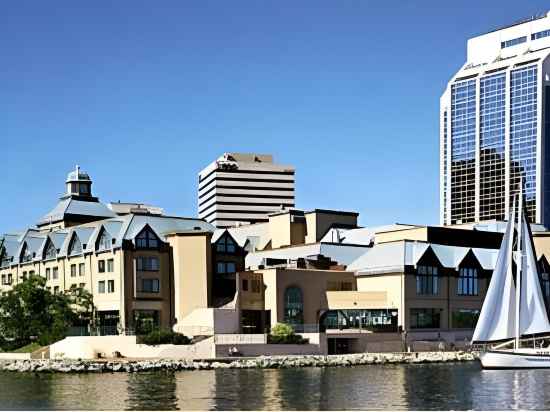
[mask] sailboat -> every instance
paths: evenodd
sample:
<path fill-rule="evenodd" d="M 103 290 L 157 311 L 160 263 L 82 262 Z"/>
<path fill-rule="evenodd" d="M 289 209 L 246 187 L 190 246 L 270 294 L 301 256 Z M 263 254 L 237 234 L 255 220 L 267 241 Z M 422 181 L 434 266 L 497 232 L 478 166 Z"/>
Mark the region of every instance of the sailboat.
<path fill-rule="evenodd" d="M 490 348 L 479 353 L 482 367 L 488 369 L 544 368 L 550 368 L 550 347 L 542 347 L 543 338 L 550 338 L 550 326 L 540 285 L 536 259 L 530 228 L 523 210 L 522 184 L 520 181 L 519 206 L 516 214 L 516 204 L 515 200 L 498 255 L 495 267 L 480 314 L 472 339 L 472 343 L 483 343 Z M 515 280 L 513 274 L 513 262 L 515 263 L 516 273 Z M 514 252 L 514 239 L 517 247 Z"/>

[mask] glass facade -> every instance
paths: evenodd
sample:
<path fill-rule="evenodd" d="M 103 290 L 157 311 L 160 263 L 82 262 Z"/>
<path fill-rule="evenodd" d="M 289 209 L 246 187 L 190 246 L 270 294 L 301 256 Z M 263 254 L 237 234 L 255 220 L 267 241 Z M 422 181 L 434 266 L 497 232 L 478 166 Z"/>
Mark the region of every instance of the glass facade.
<path fill-rule="evenodd" d="M 448 112 L 446 109 L 443 114 L 443 128 L 442 126 L 443 132 L 443 221 L 447 223 L 447 180 L 448 176 L 447 163 L 447 139 L 448 135 L 447 134 L 447 130 Z"/>
<path fill-rule="evenodd" d="M 535 40 L 546 37 L 550 36 L 550 30 L 546 30 L 535 33 L 534 32 L 531 36 L 531 40 Z"/>
<path fill-rule="evenodd" d="M 517 38 L 501 42 L 501 48 L 505 48 L 514 46 L 520 44 L 524 43 L 527 41 L 527 37 L 526 36 L 522 36 L 522 37 Z"/>
<path fill-rule="evenodd" d="M 468 80 L 454 83 L 451 89 L 451 134 L 452 138 L 451 149 L 451 224 L 471 222 L 475 220 L 475 150 L 476 128 L 476 80 Z"/>
<path fill-rule="evenodd" d="M 530 221 L 536 222 L 536 158 L 537 136 L 537 66 L 535 65 L 511 71 L 510 88 L 510 205 L 513 197 L 517 194 L 519 189 L 520 178 L 523 178 L 523 190 L 525 198 L 525 209 Z"/>
<path fill-rule="evenodd" d="M 505 220 L 505 113 L 506 73 L 501 73 L 495 75 L 487 76 L 480 79 L 480 96 L 479 100 L 480 134 L 480 207 L 479 216 L 480 220 L 496 219 Z"/>

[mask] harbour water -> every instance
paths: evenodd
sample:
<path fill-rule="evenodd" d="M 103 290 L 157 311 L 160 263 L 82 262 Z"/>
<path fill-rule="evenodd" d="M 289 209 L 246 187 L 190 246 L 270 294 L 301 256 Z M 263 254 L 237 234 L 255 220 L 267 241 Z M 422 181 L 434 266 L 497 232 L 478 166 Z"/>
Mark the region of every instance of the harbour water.
<path fill-rule="evenodd" d="M 351 367 L 288 369 L 253 369 L 142 373 L 66 374 L 0 373 L 0 410 L 33 410 L 64 409 L 71 410 L 152 409 L 175 410 L 179 409 L 224 410 L 247 409 L 315 409 L 413 409 L 417 410 L 446 409 L 459 410 L 550 409 L 550 370 L 517 370 L 483 371 L 477 362 L 466 363 L 419 365 L 375 365 Z"/>

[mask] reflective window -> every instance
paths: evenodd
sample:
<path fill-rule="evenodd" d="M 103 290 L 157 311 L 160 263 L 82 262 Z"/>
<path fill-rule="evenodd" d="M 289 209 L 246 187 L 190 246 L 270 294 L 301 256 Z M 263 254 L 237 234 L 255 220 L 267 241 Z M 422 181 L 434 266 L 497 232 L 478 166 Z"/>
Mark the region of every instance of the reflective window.
<path fill-rule="evenodd" d="M 54 245 L 53 242 L 49 239 L 48 238 L 46 248 L 44 254 L 44 259 L 55 259 L 57 255 L 57 250 Z"/>
<path fill-rule="evenodd" d="M 142 288 L 141 292 L 146 293 L 159 293 L 160 289 L 160 282 L 158 278 L 153 278 L 155 279 L 142 279 Z"/>
<path fill-rule="evenodd" d="M 536 162 L 537 140 L 537 66 L 530 66 L 525 68 L 511 71 L 510 109 L 510 204 L 519 191 L 520 177 L 523 182 L 524 206 L 531 222 L 536 221 Z"/>
<path fill-rule="evenodd" d="M 137 270 L 140 271 L 159 271 L 159 259 L 156 257 L 138 257 L 137 260 Z"/>
<path fill-rule="evenodd" d="M 136 248 L 143 249 L 155 249 L 159 247 L 160 242 L 157 236 L 150 230 L 150 229 L 146 228 L 137 235 L 136 240 Z"/>
<path fill-rule="evenodd" d="M 80 241 L 80 240 L 76 234 L 74 234 L 70 242 L 69 247 L 69 255 L 73 255 L 82 253 L 82 245 Z"/>
<path fill-rule="evenodd" d="M 235 243 L 231 237 L 226 235 L 224 235 L 218 240 L 216 244 L 216 248 L 217 252 L 225 253 L 229 253 L 230 254 L 235 253 L 236 250 Z"/>
<path fill-rule="evenodd" d="M 550 36 L 550 30 L 546 30 L 535 33 L 534 32 L 531 36 L 531 40 L 535 40 L 546 37 Z"/>
<path fill-rule="evenodd" d="M 471 222 L 475 219 L 475 151 L 476 129 L 476 80 L 468 80 L 454 83 L 451 88 L 451 186 L 450 190 L 451 212 L 451 224 Z"/>
<path fill-rule="evenodd" d="M 467 329 L 474 329 L 476 325 L 477 321 L 479 317 L 480 311 L 475 309 L 460 309 L 452 312 L 452 327 L 458 329 L 462 328 Z"/>
<path fill-rule="evenodd" d="M 416 284 L 416 290 L 418 295 L 438 295 L 438 268 L 434 266 L 424 266 L 420 265 L 417 267 Z"/>
<path fill-rule="evenodd" d="M 31 252 L 30 251 L 26 242 L 25 241 L 21 254 L 21 262 L 27 262 L 31 261 L 33 257 Z"/>
<path fill-rule="evenodd" d="M 96 250 L 106 250 L 111 248 L 112 244 L 112 239 L 109 233 L 104 229 L 102 229 L 99 238 L 98 238 Z"/>
<path fill-rule="evenodd" d="M 458 295 L 469 295 L 474 296 L 478 295 L 478 278 L 477 269 L 471 268 L 461 268 L 459 272 L 458 285 L 457 291 Z"/>
<path fill-rule="evenodd" d="M 506 73 L 501 73 L 480 78 L 480 110 L 479 114 L 480 132 L 480 220 L 488 220 L 492 219 L 505 220 L 505 113 Z"/>
<path fill-rule="evenodd" d="M 410 325 L 411 329 L 415 329 L 428 328 L 432 329 L 436 328 L 440 328 L 440 309 L 436 308 L 430 308 L 426 309 L 410 309 Z"/>
<path fill-rule="evenodd" d="M 527 41 L 527 37 L 526 36 L 522 36 L 522 37 L 515 38 L 510 40 L 508 40 L 501 42 L 501 48 L 505 48 L 514 46 L 520 44 L 524 43 Z"/>
<path fill-rule="evenodd" d="M 284 297 L 284 322 L 291 325 L 298 324 L 303 324 L 303 297 L 301 289 L 297 287 L 290 287 L 285 290 Z"/>

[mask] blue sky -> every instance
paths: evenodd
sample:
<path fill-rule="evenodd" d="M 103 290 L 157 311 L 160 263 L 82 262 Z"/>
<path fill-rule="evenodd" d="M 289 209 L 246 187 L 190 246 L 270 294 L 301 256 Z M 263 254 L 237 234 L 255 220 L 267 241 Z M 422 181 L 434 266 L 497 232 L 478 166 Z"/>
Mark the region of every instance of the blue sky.
<path fill-rule="evenodd" d="M 146 201 L 163 207 L 171 214 L 196 216 L 197 172 L 224 151 L 252 151 L 273 154 L 278 162 L 295 165 L 297 208 L 329 208 L 359 211 L 361 225 L 394 223 L 439 223 L 438 100 L 449 78 L 464 63 L 467 38 L 499 26 L 549 9 L 547 1 L 348 1 L 190 1 L 42 2 L 17 0 L 0 4 L 0 165 L 0 232 L 27 227 L 48 211 L 64 191 L 64 177 L 77 163 L 94 178 L 94 193 L 104 201 Z"/>

